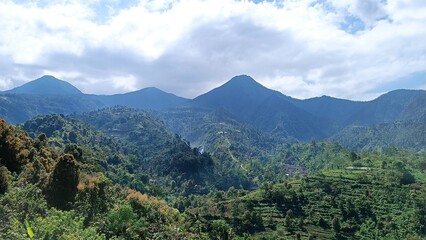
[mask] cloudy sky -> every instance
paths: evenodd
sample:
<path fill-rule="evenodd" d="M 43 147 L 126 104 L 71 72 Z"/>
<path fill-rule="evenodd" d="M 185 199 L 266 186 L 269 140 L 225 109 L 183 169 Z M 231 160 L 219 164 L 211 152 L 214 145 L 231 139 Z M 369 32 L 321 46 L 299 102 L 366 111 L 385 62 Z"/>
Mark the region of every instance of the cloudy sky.
<path fill-rule="evenodd" d="M 303 98 L 325 95 L 354 99 L 371 99 L 381 93 L 398 88 L 426 89 L 426 0 L 300 0 L 254 1 L 242 0 L 65 0 L 60 1 L 40 0 L 0 0 L 0 90 L 10 89 L 46 74 L 54 75 L 73 84 L 86 93 L 109 94 L 126 92 L 152 86 L 186 97 L 194 97 L 225 82 L 235 75 L 248 74 L 264 85 L 294 97 Z"/>

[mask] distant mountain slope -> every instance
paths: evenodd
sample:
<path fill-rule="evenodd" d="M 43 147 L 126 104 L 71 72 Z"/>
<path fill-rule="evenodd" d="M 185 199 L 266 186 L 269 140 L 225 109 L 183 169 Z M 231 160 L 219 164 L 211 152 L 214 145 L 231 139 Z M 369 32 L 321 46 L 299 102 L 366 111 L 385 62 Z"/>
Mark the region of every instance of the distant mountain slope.
<path fill-rule="evenodd" d="M 335 98 L 327 96 L 323 96 L 321 97 L 317 97 L 304 100 L 292 99 L 292 103 L 310 113 L 316 116 L 331 120 L 338 123 L 340 127 L 348 123 L 353 114 L 361 110 L 364 105 L 364 102 L 360 102 L 342 99 Z"/>
<path fill-rule="evenodd" d="M 292 103 L 299 107 L 316 116 L 330 119 L 341 124 L 343 127 L 354 124 L 359 125 L 366 125 L 390 122 L 398 120 L 408 119 L 412 120 L 419 117 L 415 116 L 417 110 L 422 108 L 422 103 L 424 103 L 426 98 L 426 91 L 418 90 L 395 90 L 382 95 L 377 98 L 370 101 L 360 102 L 362 101 L 353 101 L 325 96 L 303 100 L 292 99 Z M 410 107 L 412 110 L 406 110 Z M 418 103 L 412 106 L 416 102 Z M 407 116 L 402 116 L 404 114 Z"/>
<path fill-rule="evenodd" d="M 421 92 L 404 110 L 401 114 L 399 118 L 400 121 L 405 121 L 426 122 L 426 91 L 421 91 Z"/>
<path fill-rule="evenodd" d="M 344 129 L 334 135 L 331 139 L 353 150 L 361 150 L 370 151 L 379 150 L 391 147 L 408 148 L 419 150 L 426 148 L 426 91 L 416 90 L 396 90 L 385 94 L 371 101 L 365 102 L 361 102 L 361 108 L 347 119 Z"/>
<path fill-rule="evenodd" d="M 293 138 L 303 141 L 326 139 L 351 126 L 366 126 L 385 123 L 402 122 L 426 122 L 426 91 L 416 90 L 396 90 L 383 95 L 371 101 L 361 102 L 333 98 L 326 96 L 302 100 L 292 98 L 277 91 L 266 88 L 249 76 L 241 75 L 233 78 L 221 86 L 190 100 L 153 88 L 148 88 L 129 93 L 106 96 L 84 94 L 70 84 L 50 76 L 45 76 L 14 89 L 0 93 L 0 116 L 6 119 L 11 123 L 20 123 L 38 115 L 57 113 L 69 114 L 74 112 L 79 113 L 112 106 L 123 106 L 141 109 L 148 109 L 166 113 L 170 110 L 173 112 L 199 110 L 210 113 L 220 110 L 229 113 L 234 121 L 241 125 L 250 125 L 265 134 L 270 134 L 280 138 Z M 196 116 L 188 122 L 179 123 L 180 127 L 189 129 L 194 126 L 202 126 L 194 121 L 204 121 Z M 175 122 L 180 121 L 179 114 L 172 114 L 167 117 L 176 116 L 176 120 L 168 120 L 168 122 Z M 206 131 L 195 132 L 191 131 L 192 135 L 204 135 Z"/>
<path fill-rule="evenodd" d="M 417 150 L 426 149 L 426 122 L 396 122 L 394 123 L 385 123 L 369 126 L 351 126 L 346 128 L 331 138 L 330 140 L 335 141 L 344 146 L 353 150 L 375 151 L 385 149 L 391 147 L 405 148 Z"/>
<path fill-rule="evenodd" d="M 390 123 L 397 121 L 423 121 L 426 117 L 425 91 L 411 90 L 396 90 L 383 95 L 371 101 L 364 102 L 333 98 L 326 96 L 302 100 L 292 98 L 263 86 L 247 75 L 241 75 L 233 78 L 226 83 L 190 101 L 188 106 L 209 111 L 223 109 L 235 116 L 236 120 L 250 124 L 267 133 L 271 133 L 283 137 L 293 137 L 300 140 L 323 139 L 334 135 L 344 128 L 354 125 L 368 126 L 373 124 Z"/>
<path fill-rule="evenodd" d="M 419 97 L 426 93 L 425 91 L 417 90 L 397 90 L 384 94 L 377 98 L 371 101 L 364 103 L 362 108 L 357 112 L 349 119 L 350 123 L 368 125 L 372 124 L 385 123 L 389 123 L 398 120 L 407 107 L 412 103 Z"/>
<path fill-rule="evenodd" d="M 103 103 L 95 99 L 86 97 L 86 95 L 80 95 L 79 97 L 75 97 L 75 95 L 65 95 L 67 96 L 51 95 L 46 96 L 40 95 L 18 94 L 0 94 L 0 117 L 5 119 L 12 124 L 16 124 L 24 122 L 36 116 L 55 113 L 60 114 L 66 114 L 77 113 L 94 110 L 104 106 Z"/>
<path fill-rule="evenodd" d="M 322 138 L 326 136 L 327 125 L 323 119 L 316 117 L 291 103 L 291 98 L 284 95 L 278 92 L 267 88 L 258 83 L 250 77 L 245 75 L 241 75 L 233 78 L 225 84 L 202 95 L 190 102 L 191 106 L 208 109 L 217 109 L 222 108 L 236 116 L 240 120 L 252 124 L 262 130 L 275 133 L 281 136 L 292 136 L 303 140 L 307 140 L 313 138 Z"/>
<path fill-rule="evenodd" d="M 110 106 L 114 106 L 118 105 L 141 109 L 153 109 L 158 110 L 171 108 L 179 105 L 189 100 L 170 93 L 167 93 L 163 91 L 153 87 L 150 88 L 147 88 L 136 91 L 123 94 L 119 94 L 107 96 L 97 96 L 105 105 Z"/>
<path fill-rule="evenodd" d="M 65 95 L 82 94 L 82 92 L 78 89 L 69 83 L 65 81 L 60 80 L 52 76 L 47 75 L 33 81 L 27 83 L 19 87 L 6 91 L 4 93 L 25 94 L 50 95 L 61 95 L 61 96 Z"/>
<path fill-rule="evenodd" d="M 123 106 L 141 109 L 147 109 L 160 110 L 172 108 L 188 100 L 155 88 L 148 88 L 133 92 L 123 94 L 109 95 L 100 95 L 84 94 L 75 87 L 65 81 L 59 80 L 51 76 L 44 76 L 20 87 L 0 93 L 0 117 L 4 118 L 10 123 L 15 124 L 24 122 L 38 115 L 43 115 L 56 113 L 59 114 L 66 114 L 86 112 L 110 106 Z"/>

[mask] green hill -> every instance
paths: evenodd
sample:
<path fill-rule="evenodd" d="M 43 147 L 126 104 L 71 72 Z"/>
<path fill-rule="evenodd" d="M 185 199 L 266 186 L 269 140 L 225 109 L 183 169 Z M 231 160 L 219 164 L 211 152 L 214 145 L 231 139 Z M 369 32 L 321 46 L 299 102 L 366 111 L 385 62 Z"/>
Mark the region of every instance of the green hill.
<path fill-rule="evenodd" d="M 189 203 L 188 199 L 180 199 L 175 202 L 176 207 L 186 208 L 186 214 L 192 217 L 191 225 L 195 226 L 205 223 L 219 223 L 232 229 L 235 235 L 250 237 L 250 239 L 422 239 L 426 236 L 425 199 L 425 169 L 426 157 L 422 154 L 413 155 L 408 152 L 391 150 L 383 154 L 369 154 L 356 157 L 347 156 L 343 166 L 341 158 L 346 154 L 346 150 L 333 149 L 326 145 L 323 151 L 333 153 L 326 158 L 332 169 L 322 170 L 316 173 L 305 175 L 298 175 L 276 184 L 265 182 L 259 190 L 248 192 L 231 189 L 225 192 L 218 191 L 212 192 L 207 196 L 200 196 L 194 199 Z M 292 152 L 294 156 L 304 159 L 306 154 L 313 154 L 315 149 Z M 419 169 L 419 164 L 424 167 Z"/>
<path fill-rule="evenodd" d="M 330 140 L 338 142 L 344 146 L 357 151 L 381 151 L 390 147 L 395 147 L 407 149 L 411 149 L 418 151 L 426 148 L 426 123 L 422 122 L 396 122 L 394 123 L 387 123 L 370 126 L 356 126 L 348 127 L 331 138 Z"/>

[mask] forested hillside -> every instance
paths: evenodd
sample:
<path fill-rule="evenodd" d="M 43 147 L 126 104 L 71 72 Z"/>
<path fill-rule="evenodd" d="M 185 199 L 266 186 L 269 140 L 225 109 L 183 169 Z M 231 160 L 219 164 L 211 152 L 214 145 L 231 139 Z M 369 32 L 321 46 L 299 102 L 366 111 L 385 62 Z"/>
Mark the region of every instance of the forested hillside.
<path fill-rule="evenodd" d="M 330 142 L 290 143 L 277 146 L 271 157 L 260 159 L 255 156 L 239 155 L 241 162 L 220 165 L 220 161 L 229 161 L 228 158 L 206 152 L 202 154 L 168 131 L 159 119 L 147 112 L 125 108 L 111 108 L 71 117 L 56 115 L 36 118 L 21 125 L 30 134 L 1 122 L 0 147 L 1 174 L 0 211 L 3 217 L 0 223 L 2 230 L 0 237 L 7 239 L 32 233 L 36 238 L 131 239 L 286 239 L 290 238 L 309 239 L 357 239 L 361 238 L 400 239 L 407 236 L 411 239 L 421 239 L 426 237 L 426 222 L 424 210 L 426 205 L 426 158 L 424 154 L 390 148 L 379 153 L 357 153 Z M 259 188 L 243 188 L 237 177 L 245 177 L 247 181 L 258 184 Z M 175 162 L 193 161 L 208 162 L 182 168 L 174 166 Z M 142 152 L 135 146 L 151 146 Z M 229 180 L 227 188 L 223 183 L 224 178 Z"/>
<path fill-rule="evenodd" d="M 23 122 L 15 127 L 0 120 L 0 239 L 277 239 L 426 239 L 426 140 L 424 91 L 396 90 L 369 102 L 356 102 L 328 97 L 298 100 L 266 88 L 247 76 L 238 76 L 225 84 L 193 100 L 187 100 L 152 88 L 122 95 L 100 96 L 76 93 L 72 86 L 51 78 L 28 85 L 19 90 L 27 93 L 3 93 L 0 97 L 0 114 L 13 123 Z M 64 87 L 65 93 L 60 96 L 48 92 L 43 95 L 39 91 L 52 89 L 39 87 L 51 82 L 55 86 Z M 231 101 L 232 96 L 237 93 L 237 101 Z M 117 103 L 124 106 L 106 107 Z"/>

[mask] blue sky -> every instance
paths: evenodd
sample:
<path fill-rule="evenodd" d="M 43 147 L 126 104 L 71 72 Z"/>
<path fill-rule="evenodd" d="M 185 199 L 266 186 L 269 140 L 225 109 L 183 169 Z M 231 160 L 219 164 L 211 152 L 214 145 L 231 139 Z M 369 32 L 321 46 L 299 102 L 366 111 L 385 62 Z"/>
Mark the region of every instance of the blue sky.
<path fill-rule="evenodd" d="M 152 86 L 186 97 L 194 97 L 223 83 L 236 75 L 248 74 L 264 85 L 296 98 L 306 98 L 324 95 L 361 100 L 371 99 L 387 91 L 399 88 L 426 89 L 426 1 L 418 0 L 286 0 L 264 1 L 226 0 L 112 0 L 108 1 L 94 0 L 22 0 L 18 1 L 0 0 L 0 27 L 2 34 L 0 41 L 0 91 L 15 87 L 46 74 L 53 75 L 71 83 L 86 93 L 110 94 L 131 91 Z"/>
<path fill-rule="evenodd" d="M 419 72 L 411 74 L 382 85 L 377 88 L 372 90 L 372 92 L 386 92 L 391 91 L 397 89 L 425 89 L 426 91 L 426 71 L 422 72 Z"/>

